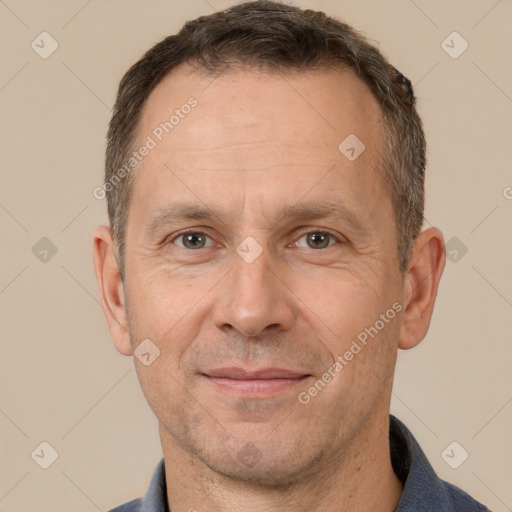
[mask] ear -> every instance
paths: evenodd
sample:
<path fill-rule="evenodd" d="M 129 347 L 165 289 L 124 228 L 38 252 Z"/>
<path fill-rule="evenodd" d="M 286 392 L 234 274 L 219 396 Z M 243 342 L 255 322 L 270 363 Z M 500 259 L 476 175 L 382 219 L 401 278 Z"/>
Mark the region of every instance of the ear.
<path fill-rule="evenodd" d="M 418 236 L 413 247 L 405 280 L 404 312 L 402 318 L 398 347 L 402 349 L 410 349 L 420 343 L 427 333 L 430 323 L 440 279 L 445 266 L 446 259 L 443 235 L 439 229 L 432 227 L 421 232 Z"/>
<path fill-rule="evenodd" d="M 127 326 L 127 318 L 125 296 L 124 289 L 119 268 L 115 256 L 115 249 L 110 230 L 107 226 L 100 226 L 94 231 L 93 240 L 94 260 L 95 272 L 100 293 L 101 302 L 108 324 L 111 335 L 115 346 L 120 353 L 124 355 L 132 355 L 132 351 Z"/>

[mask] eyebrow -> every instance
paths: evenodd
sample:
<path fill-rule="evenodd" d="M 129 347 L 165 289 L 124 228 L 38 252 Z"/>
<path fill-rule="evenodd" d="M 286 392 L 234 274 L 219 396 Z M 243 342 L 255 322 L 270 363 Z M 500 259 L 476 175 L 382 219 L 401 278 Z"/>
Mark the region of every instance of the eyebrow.
<path fill-rule="evenodd" d="M 368 226 L 364 225 L 362 220 L 357 213 L 339 201 L 325 201 L 281 206 L 276 212 L 274 225 L 287 221 L 307 221 L 323 219 L 337 219 L 344 220 L 352 229 L 367 234 L 371 231 Z M 148 234 L 152 234 L 175 222 L 185 220 L 215 220 L 225 224 L 229 217 L 228 213 L 222 213 L 214 208 L 194 203 L 178 203 L 168 205 L 157 210 L 150 218 L 144 228 Z"/>

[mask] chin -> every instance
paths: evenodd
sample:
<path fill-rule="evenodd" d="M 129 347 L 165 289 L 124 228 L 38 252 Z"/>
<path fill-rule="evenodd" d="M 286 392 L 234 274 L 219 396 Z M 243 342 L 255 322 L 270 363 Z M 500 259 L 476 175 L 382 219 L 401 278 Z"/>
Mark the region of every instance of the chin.
<path fill-rule="evenodd" d="M 321 449 L 314 450 L 312 446 L 308 451 L 303 439 L 298 438 L 294 444 L 280 442 L 272 443 L 262 441 L 253 443 L 248 442 L 236 450 L 230 449 L 228 454 L 222 450 L 214 452 L 210 450 L 206 453 L 197 454 L 200 460 L 213 471 L 235 481 L 251 482 L 258 486 L 264 486 L 270 488 L 279 488 L 288 487 L 311 475 L 324 458 Z"/>

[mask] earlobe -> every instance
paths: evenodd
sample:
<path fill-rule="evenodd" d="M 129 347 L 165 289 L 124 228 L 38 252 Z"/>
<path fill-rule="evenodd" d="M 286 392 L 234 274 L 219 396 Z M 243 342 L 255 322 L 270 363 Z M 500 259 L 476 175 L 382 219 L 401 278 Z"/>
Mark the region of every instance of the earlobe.
<path fill-rule="evenodd" d="M 420 343 L 428 331 L 436 297 L 439 283 L 446 261 L 443 236 L 440 230 L 432 227 L 421 232 L 416 239 L 411 255 L 404 286 L 404 312 L 402 318 L 398 347 L 402 349 L 409 349 Z"/>
<path fill-rule="evenodd" d="M 106 226 L 100 226 L 95 231 L 93 237 L 94 264 L 96 277 L 99 289 L 102 306 L 108 323 L 109 328 L 114 344 L 119 352 L 124 355 L 132 355 L 132 351 L 127 326 L 126 304 L 123 285 L 119 268 L 115 256 L 115 248 L 109 228 Z"/>

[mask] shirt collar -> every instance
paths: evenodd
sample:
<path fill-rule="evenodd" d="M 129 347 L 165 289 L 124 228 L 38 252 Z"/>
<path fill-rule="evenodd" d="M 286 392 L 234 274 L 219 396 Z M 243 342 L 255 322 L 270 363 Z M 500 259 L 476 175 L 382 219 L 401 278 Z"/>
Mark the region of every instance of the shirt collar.
<path fill-rule="evenodd" d="M 164 460 L 163 457 L 158 464 L 154 472 L 147 492 L 143 499 L 141 509 L 140 507 L 140 512 L 169 512 L 167 495 Z"/>
<path fill-rule="evenodd" d="M 409 511 L 422 512 L 453 512 L 461 510 L 469 512 L 486 512 L 486 507 L 477 502 L 466 493 L 453 485 L 444 481 L 439 478 L 416 440 L 406 426 L 395 417 L 390 415 L 390 444 L 392 467 L 404 486 L 403 492 L 395 512 L 405 512 Z"/>

